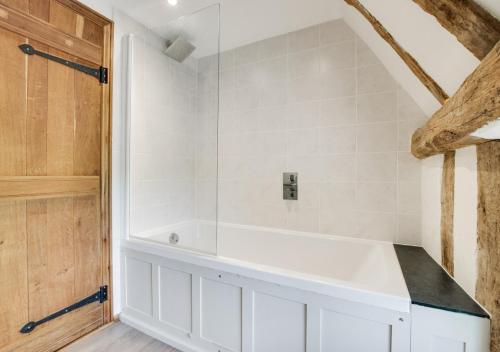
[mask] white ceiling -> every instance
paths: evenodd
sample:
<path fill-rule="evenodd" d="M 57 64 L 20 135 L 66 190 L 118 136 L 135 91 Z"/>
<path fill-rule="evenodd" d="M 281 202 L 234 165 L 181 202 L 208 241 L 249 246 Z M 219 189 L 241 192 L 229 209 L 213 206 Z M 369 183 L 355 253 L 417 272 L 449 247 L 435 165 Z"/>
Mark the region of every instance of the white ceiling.
<path fill-rule="evenodd" d="M 221 47 L 222 51 L 326 21 L 342 17 L 342 0 L 336 0 L 178 0 L 179 4 L 175 7 L 168 5 L 167 0 L 112 0 L 114 6 L 153 30 L 164 37 L 173 29 L 167 25 L 182 16 L 187 16 L 182 28 L 186 35 L 199 48 L 194 54 L 199 57 L 214 52 L 214 45 L 217 35 L 217 21 L 213 11 L 191 17 L 189 15 L 211 5 L 220 3 L 221 9 Z M 180 22 L 176 22 L 174 28 L 178 28 Z"/>

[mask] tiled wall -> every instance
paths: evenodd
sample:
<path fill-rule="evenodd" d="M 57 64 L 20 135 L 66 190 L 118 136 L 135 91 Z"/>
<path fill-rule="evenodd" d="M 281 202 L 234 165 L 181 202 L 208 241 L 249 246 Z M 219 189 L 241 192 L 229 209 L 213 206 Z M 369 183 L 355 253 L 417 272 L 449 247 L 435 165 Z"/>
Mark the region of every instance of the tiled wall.
<path fill-rule="evenodd" d="M 195 199 L 196 93 L 196 64 L 194 70 L 189 64 L 180 64 L 166 57 L 161 51 L 161 47 L 155 47 L 136 36 L 133 41 L 133 89 L 131 102 L 132 106 L 130 146 L 131 157 L 130 162 L 131 175 L 130 228 L 131 234 L 137 234 L 193 219 L 195 215 Z"/>
<path fill-rule="evenodd" d="M 420 243 L 420 163 L 409 154 L 411 133 L 425 120 L 424 114 L 404 91 L 400 88 L 371 51 L 340 19 L 242 47 L 221 54 L 219 148 L 219 221 L 383 240 L 415 244 Z M 284 171 L 299 172 L 299 201 L 282 201 L 282 175 Z M 209 58 L 200 61 L 198 83 L 214 84 L 215 76 L 208 71 L 216 69 Z M 199 117 L 206 112 L 201 101 L 198 107 Z M 198 201 L 198 208 L 203 208 L 203 200 Z M 206 95 L 205 101 L 210 101 L 210 95 Z M 207 172 L 213 177 L 215 170 Z"/>

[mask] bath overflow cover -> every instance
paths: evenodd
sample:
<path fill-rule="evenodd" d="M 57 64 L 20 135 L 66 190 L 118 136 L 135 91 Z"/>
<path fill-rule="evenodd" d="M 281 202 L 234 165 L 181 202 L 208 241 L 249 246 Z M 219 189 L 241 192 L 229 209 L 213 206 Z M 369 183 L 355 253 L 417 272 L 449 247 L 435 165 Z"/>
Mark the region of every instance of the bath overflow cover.
<path fill-rule="evenodd" d="M 179 241 L 179 235 L 176 233 L 171 233 L 169 238 L 169 242 L 172 244 L 177 244 Z"/>

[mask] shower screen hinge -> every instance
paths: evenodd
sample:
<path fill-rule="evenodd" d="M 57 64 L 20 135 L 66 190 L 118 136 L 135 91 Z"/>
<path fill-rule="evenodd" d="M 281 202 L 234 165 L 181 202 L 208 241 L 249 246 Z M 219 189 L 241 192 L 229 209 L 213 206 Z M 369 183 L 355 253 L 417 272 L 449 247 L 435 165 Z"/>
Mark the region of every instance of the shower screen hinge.
<path fill-rule="evenodd" d="M 94 68 L 70 61 L 63 58 L 59 57 L 43 52 L 37 50 L 32 46 L 28 44 L 23 44 L 18 46 L 25 54 L 30 55 L 36 55 L 58 63 L 97 78 L 101 84 L 108 84 L 108 69 L 104 67 Z"/>
<path fill-rule="evenodd" d="M 40 320 L 36 321 L 32 321 L 27 323 L 20 329 L 20 333 L 26 334 L 32 332 L 36 327 L 59 317 L 70 312 L 97 301 L 101 304 L 108 300 L 108 286 L 101 286 L 99 290 L 95 293 L 71 305 L 45 317 Z"/>

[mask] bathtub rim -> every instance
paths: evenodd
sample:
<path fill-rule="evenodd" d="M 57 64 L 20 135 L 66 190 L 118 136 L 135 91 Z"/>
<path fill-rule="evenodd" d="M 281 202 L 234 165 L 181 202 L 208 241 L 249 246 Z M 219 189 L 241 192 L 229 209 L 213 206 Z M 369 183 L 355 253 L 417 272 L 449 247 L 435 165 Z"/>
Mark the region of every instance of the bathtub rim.
<path fill-rule="evenodd" d="M 147 239 L 131 238 L 121 240 L 121 248 L 144 252 L 149 254 L 167 258 L 232 274 L 244 276 L 250 278 L 274 283 L 281 285 L 347 300 L 406 313 L 410 312 L 411 301 L 407 287 L 403 277 L 402 272 L 393 247 L 391 243 L 379 241 L 345 238 L 338 236 L 331 236 L 333 240 L 373 243 L 383 247 L 384 253 L 392 249 L 389 260 L 391 265 L 397 265 L 395 274 L 400 276 L 399 280 L 401 285 L 396 292 L 385 292 L 364 287 L 354 282 L 346 281 L 293 271 L 271 266 L 253 263 L 231 258 L 196 251 L 151 241 Z M 325 235 L 313 234 L 324 239 Z M 281 230 L 280 232 L 289 232 Z"/>

